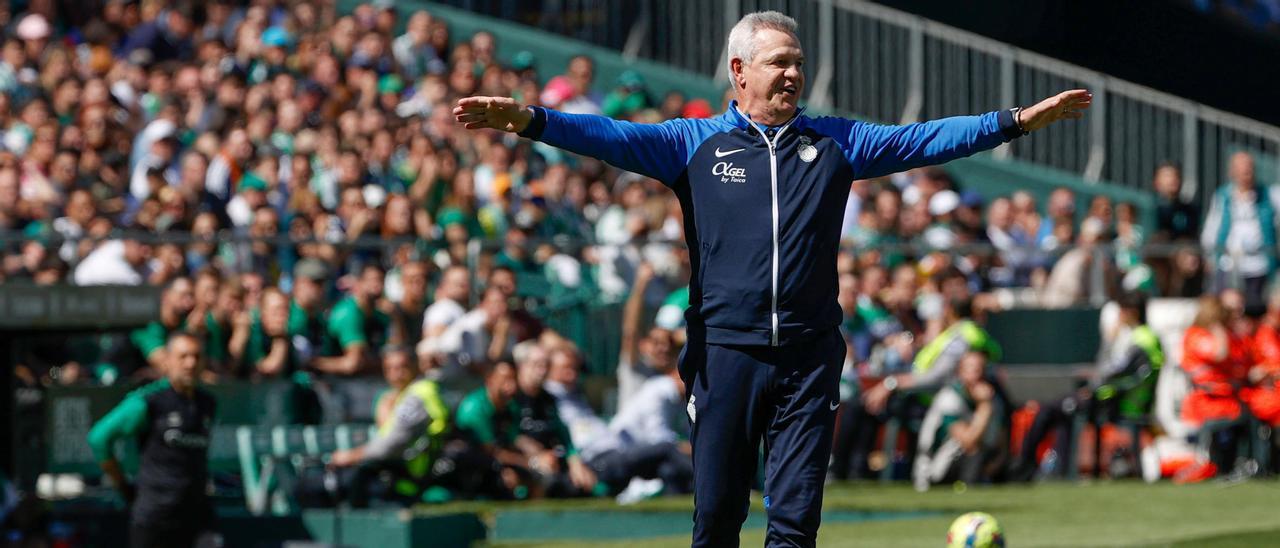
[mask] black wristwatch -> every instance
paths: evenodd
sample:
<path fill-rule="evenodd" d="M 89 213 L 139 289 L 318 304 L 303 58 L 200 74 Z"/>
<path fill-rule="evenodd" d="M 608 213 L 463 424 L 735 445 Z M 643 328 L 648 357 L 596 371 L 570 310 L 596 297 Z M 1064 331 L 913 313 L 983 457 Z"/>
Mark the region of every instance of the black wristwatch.
<path fill-rule="evenodd" d="M 1010 110 L 1012 115 L 1014 124 L 1021 133 L 1021 135 L 1026 135 L 1029 133 L 1023 125 L 1019 119 L 1018 115 L 1024 109 L 1021 107 L 1015 107 Z"/>

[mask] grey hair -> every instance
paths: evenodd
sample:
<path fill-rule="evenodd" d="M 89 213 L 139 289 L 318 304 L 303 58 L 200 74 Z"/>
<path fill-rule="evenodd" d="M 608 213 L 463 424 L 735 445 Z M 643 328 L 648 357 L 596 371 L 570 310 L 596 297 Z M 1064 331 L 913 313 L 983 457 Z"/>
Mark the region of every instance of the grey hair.
<path fill-rule="evenodd" d="M 744 64 L 752 61 L 757 51 L 755 36 L 758 31 L 764 29 L 771 29 L 796 35 L 798 26 L 794 19 L 782 13 L 775 11 L 753 12 L 744 16 L 734 25 L 729 34 L 727 45 L 727 64 L 728 75 L 731 85 L 735 85 L 732 64 L 733 59 L 740 59 Z"/>

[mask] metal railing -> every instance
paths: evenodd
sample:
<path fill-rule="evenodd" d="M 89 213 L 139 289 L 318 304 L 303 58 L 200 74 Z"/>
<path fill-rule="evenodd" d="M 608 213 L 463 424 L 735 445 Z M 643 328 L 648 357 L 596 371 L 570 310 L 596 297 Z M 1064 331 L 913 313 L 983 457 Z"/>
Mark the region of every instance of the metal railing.
<path fill-rule="evenodd" d="M 352 269 L 370 260 L 390 267 L 399 252 L 410 249 L 410 258 L 434 263 L 433 254 L 443 248 L 442 240 L 411 237 L 383 238 L 364 236 L 354 239 L 300 238 L 284 233 L 263 237 L 225 231 L 212 235 L 196 235 L 189 232 L 151 232 L 132 230 L 119 230 L 107 236 L 68 237 L 53 232 L 33 240 L 43 244 L 50 254 L 56 254 L 64 244 L 75 245 L 87 240 L 96 244 L 114 240 L 129 240 L 152 247 L 169 245 L 181 248 L 197 245 L 231 246 L 247 253 L 255 242 L 271 245 L 272 260 L 281 265 L 280 276 L 286 278 L 289 266 L 302 258 L 301 247 L 316 244 L 334 247 L 337 251 L 330 260 L 334 267 Z M 840 250 L 857 254 L 872 251 L 900 259 L 915 259 L 938 253 L 948 256 L 978 258 L 983 265 L 990 259 L 1021 260 L 1036 256 L 1034 263 L 1050 266 L 1058 257 L 1079 246 L 1069 243 L 1048 250 L 1035 246 L 1001 249 L 988 242 L 955 244 L 941 250 L 917 239 L 909 241 L 882 241 L 871 243 L 842 242 Z M 1202 247 L 1195 241 L 1151 241 L 1136 247 L 1128 247 L 1116 242 L 1095 244 L 1090 248 L 1101 257 L 1115 257 L 1118 253 L 1135 258 L 1139 262 L 1167 262 L 1179 255 L 1189 253 L 1197 257 L 1206 273 L 1212 274 L 1212 264 L 1220 252 Z M 544 295 L 538 304 L 545 312 L 555 313 L 576 307 L 584 303 L 617 304 L 626 295 L 607 297 L 592 286 L 598 282 L 592 273 L 587 273 L 575 286 L 554 294 Z M 504 248 L 501 240 L 472 239 L 468 243 L 464 263 L 475 277 L 483 271 L 482 265 Z M 587 250 L 594 247 L 608 247 L 590 240 L 565 236 L 531 240 L 525 248 L 531 250 L 544 243 L 552 244 L 559 251 L 584 262 Z M 22 231 L 0 230 L 0 248 L 12 248 L 34 239 Z M 661 245 L 684 248 L 684 241 L 646 241 L 624 244 L 622 248 Z M 228 272 L 253 272 L 253 264 L 224 264 Z M 72 273 L 81 257 L 67 265 L 66 283 L 70 283 Z M 479 301 L 481 285 L 473 283 L 473 300 Z M 1263 251 L 1270 257 L 1280 257 L 1280 247 Z M 551 279 L 543 272 L 524 279 L 532 282 L 534 277 Z M 1095 266 L 1112 262 L 1094 260 Z M 885 259 L 885 265 L 898 261 Z M 594 265 L 583 263 L 591 271 Z M 1012 284 L 1016 289 L 1026 284 Z"/>
<path fill-rule="evenodd" d="M 1005 145 L 994 152 L 998 159 L 1015 159 L 1071 172 L 1090 182 L 1104 181 L 1129 188 L 1147 189 L 1156 166 L 1171 161 L 1183 168 L 1184 196 L 1207 206 L 1212 193 L 1226 178 L 1226 157 L 1241 149 L 1263 157 L 1257 169 L 1261 181 L 1277 178 L 1275 159 L 1280 152 L 1280 128 L 1222 111 L 865 0 L 564 0 L 533 3 L 493 0 L 443 0 L 447 4 L 535 25 L 541 28 L 695 72 L 723 81 L 725 77 L 725 42 L 728 31 L 743 13 L 768 9 L 783 11 L 796 19 L 809 62 L 807 102 L 817 108 L 851 114 L 884 123 L 907 123 L 931 118 L 980 112 L 1026 103 L 1065 89 L 1085 87 L 1094 92 L 1094 108 L 1082 123 L 1054 125 L 1032 138 Z"/>

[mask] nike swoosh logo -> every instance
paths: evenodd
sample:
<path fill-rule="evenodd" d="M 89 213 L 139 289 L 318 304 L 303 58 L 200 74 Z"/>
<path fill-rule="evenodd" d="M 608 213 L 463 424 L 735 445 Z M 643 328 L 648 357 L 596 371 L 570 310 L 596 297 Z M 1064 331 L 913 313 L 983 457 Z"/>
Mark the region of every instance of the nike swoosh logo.
<path fill-rule="evenodd" d="M 717 147 L 714 152 L 716 157 L 721 158 L 745 150 L 745 148 L 741 148 L 727 151 L 722 151 Z"/>
<path fill-rule="evenodd" d="M 840 403 L 838 400 L 834 401 L 829 404 L 830 410 L 835 410 L 839 407 Z"/>

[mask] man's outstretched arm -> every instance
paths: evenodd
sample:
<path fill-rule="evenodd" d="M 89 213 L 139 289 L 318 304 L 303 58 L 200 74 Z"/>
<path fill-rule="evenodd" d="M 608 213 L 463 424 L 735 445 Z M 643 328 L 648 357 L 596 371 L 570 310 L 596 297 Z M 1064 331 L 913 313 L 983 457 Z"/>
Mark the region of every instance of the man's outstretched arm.
<path fill-rule="evenodd" d="M 670 185 L 685 168 L 690 138 L 677 121 L 660 124 L 640 124 L 594 115 L 568 114 L 541 107 L 525 107 L 508 97 L 468 97 L 459 100 L 453 111 L 457 121 L 469 129 L 487 128 L 510 132 L 579 154 L 597 158 L 617 167 L 654 178 Z"/>
<path fill-rule="evenodd" d="M 1064 92 L 1017 111 L 997 111 L 975 116 L 959 116 L 900 126 L 886 126 L 853 121 L 850 126 L 845 150 L 858 178 L 872 178 L 927 165 L 935 165 L 993 148 L 1018 136 L 1040 129 L 1060 120 L 1083 118 L 1084 110 L 1091 106 L 1092 95 L 1085 89 Z"/>

